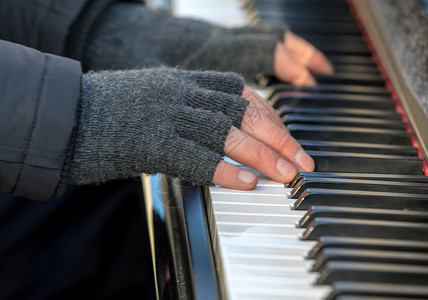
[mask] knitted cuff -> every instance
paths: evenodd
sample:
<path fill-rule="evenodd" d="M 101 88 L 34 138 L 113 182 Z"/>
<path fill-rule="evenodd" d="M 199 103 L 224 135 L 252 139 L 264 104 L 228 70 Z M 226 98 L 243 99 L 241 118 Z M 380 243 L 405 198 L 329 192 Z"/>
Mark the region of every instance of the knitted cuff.
<path fill-rule="evenodd" d="M 243 79 L 235 74 L 225 74 L 214 72 L 194 72 L 165 68 L 140 70 L 91 72 L 82 76 L 82 80 L 80 121 L 76 133 L 71 157 L 64 170 L 64 177 L 68 183 L 86 184 L 104 182 L 110 180 L 137 176 L 142 173 L 155 173 L 160 172 L 200 184 L 209 185 L 217 165 L 223 155 L 224 143 L 232 125 L 241 123 L 248 101 L 233 92 L 229 93 L 225 90 L 224 81 L 228 79 L 230 86 L 243 87 Z M 202 86 L 209 82 L 210 88 Z"/>

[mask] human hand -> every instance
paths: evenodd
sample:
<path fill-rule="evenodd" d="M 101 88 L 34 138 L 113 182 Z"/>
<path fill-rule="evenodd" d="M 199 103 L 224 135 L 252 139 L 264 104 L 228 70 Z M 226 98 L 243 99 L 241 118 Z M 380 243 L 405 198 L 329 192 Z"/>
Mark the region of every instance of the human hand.
<path fill-rule="evenodd" d="M 94 72 L 82 75 L 81 110 L 79 125 L 73 143 L 70 148 L 74 150 L 64 169 L 63 177 L 67 183 L 87 184 L 104 182 L 109 180 L 137 176 L 142 173 L 163 173 L 206 186 L 213 183 L 232 188 L 247 189 L 254 187 L 256 180 L 254 175 L 222 161 L 224 155 L 255 169 L 280 182 L 288 182 L 295 176 L 296 170 L 309 171 L 313 170 L 313 162 L 283 127 L 277 114 L 262 98 L 245 86 L 242 77 L 232 73 L 188 71 L 167 68 L 138 70 Z"/>
<path fill-rule="evenodd" d="M 311 72 L 322 74 L 333 74 L 333 67 L 324 54 L 317 49 L 311 44 L 290 31 L 286 31 L 284 38 L 284 43 L 278 42 L 275 49 L 274 60 L 274 73 L 277 78 L 283 81 L 289 82 L 295 85 L 307 85 L 311 86 L 317 84 Z"/>
<path fill-rule="evenodd" d="M 234 28 L 224 28 L 200 21 L 176 18 L 162 12 L 152 10 L 138 3 L 118 2 L 111 6 L 97 23 L 92 33 L 85 51 L 84 67 L 91 70 L 108 69 L 130 69 L 159 66 L 178 66 L 183 69 L 229 71 L 236 72 L 242 75 L 248 81 L 254 81 L 258 73 L 270 76 L 277 76 L 280 80 L 290 82 L 297 85 L 314 85 L 315 81 L 310 72 L 321 73 L 332 73 L 332 67 L 323 54 L 311 45 L 288 30 L 286 25 L 280 24 L 263 24 Z"/>
<path fill-rule="evenodd" d="M 240 129 L 232 127 L 226 140 L 224 150 L 226 155 L 236 161 L 252 168 L 279 182 L 289 183 L 299 171 L 313 171 L 314 167 L 314 162 L 311 157 L 307 154 L 290 134 L 283 124 L 275 110 L 259 95 L 246 85 L 243 91 L 243 97 L 250 101 L 250 103 L 245 112 Z M 217 166 L 213 179 L 213 183 L 225 187 L 245 190 L 254 188 L 257 183 L 257 177 L 251 172 L 222 160 Z"/>

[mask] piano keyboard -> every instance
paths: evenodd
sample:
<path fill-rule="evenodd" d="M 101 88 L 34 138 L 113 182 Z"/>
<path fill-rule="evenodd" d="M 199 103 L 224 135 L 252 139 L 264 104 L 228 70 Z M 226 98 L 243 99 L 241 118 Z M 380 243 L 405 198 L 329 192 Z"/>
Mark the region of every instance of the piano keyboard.
<path fill-rule="evenodd" d="M 301 173 L 287 188 L 259 174 L 259 183 L 254 191 L 242 191 L 211 187 L 205 203 L 207 231 L 213 251 L 212 256 L 213 280 L 219 288 L 220 292 L 210 293 L 208 289 L 195 288 L 198 299 L 227 299 L 231 300 L 280 299 L 312 300 L 321 299 L 351 300 L 428 299 L 428 177 L 424 175 L 424 164 L 410 131 L 410 126 L 397 111 L 400 106 L 393 98 L 393 91 L 384 86 L 389 85 L 380 61 L 363 38 L 360 26 L 345 0 L 252 0 L 244 3 L 252 22 L 286 22 L 294 32 L 310 41 L 326 54 L 334 64 L 336 72 L 333 76 L 316 76 L 319 86 L 301 88 L 278 83 L 273 78 L 260 78 L 260 83 L 269 87 L 264 94 L 278 111 L 292 134 L 316 161 L 316 172 Z M 190 248 L 193 255 L 199 250 Z"/>
<path fill-rule="evenodd" d="M 306 38 L 326 54 L 334 62 L 336 73 L 332 76 L 316 76 L 320 86 L 313 88 L 299 88 L 283 84 L 274 86 L 267 95 L 271 103 L 281 114 L 291 133 L 315 159 L 318 173 L 303 174 L 290 189 L 263 177 L 255 190 L 249 192 L 233 191 L 216 187 L 210 189 L 220 248 L 220 252 L 229 299 L 336 299 L 339 293 L 361 299 L 362 295 L 386 297 L 397 284 L 408 285 L 419 284 L 428 297 L 428 250 L 390 250 L 386 247 L 359 249 L 357 244 L 365 239 L 373 243 L 398 242 L 404 243 L 408 240 L 428 241 L 428 198 L 426 177 L 422 175 L 423 163 L 412 143 L 411 135 L 406 124 L 396 116 L 396 104 L 388 90 L 368 47 L 362 38 L 360 29 L 345 1 L 330 1 L 256 0 L 249 4 L 252 18 L 260 22 L 286 22 L 294 32 Z M 316 255 L 314 248 L 321 247 L 323 238 L 334 238 L 338 242 L 349 241 L 348 245 L 325 245 Z M 402 298 L 422 297 L 408 291 L 403 293 Z M 401 198 L 406 192 L 409 200 L 420 203 L 414 205 Z M 394 182 L 389 178 L 390 174 L 400 174 Z M 414 286 L 406 286 L 403 290 L 419 290 Z M 420 175 L 406 178 L 401 175 Z M 265 84 L 272 84 L 272 80 L 265 80 Z M 312 250 L 312 259 L 307 258 Z"/>

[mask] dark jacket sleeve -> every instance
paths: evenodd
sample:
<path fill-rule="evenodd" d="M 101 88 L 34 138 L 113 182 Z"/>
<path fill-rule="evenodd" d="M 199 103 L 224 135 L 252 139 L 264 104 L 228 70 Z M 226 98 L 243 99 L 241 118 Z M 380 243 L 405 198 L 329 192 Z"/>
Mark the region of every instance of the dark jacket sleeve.
<path fill-rule="evenodd" d="M 79 62 L 49 54 L 45 54 L 33 49 L 5 41 L 0 41 L 0 190 L 0 194 L 11 194 L 39 200 L 48 199 L 54 195 L 59 184 L 64 163 L 73 130 L 76 125 L 76 116 L 80 93 L 80 80 L 82 73 Z"/>
<path fill-rule="evenodd" d="M 43 52 L 64 56 L 66 55 L 76 59 L 78 59 L 82 56 L 85 44 L 91 29 L 99 17 L 113 0 L 0 0 L 0 39 L 9 41 L 37 49 Z"/>

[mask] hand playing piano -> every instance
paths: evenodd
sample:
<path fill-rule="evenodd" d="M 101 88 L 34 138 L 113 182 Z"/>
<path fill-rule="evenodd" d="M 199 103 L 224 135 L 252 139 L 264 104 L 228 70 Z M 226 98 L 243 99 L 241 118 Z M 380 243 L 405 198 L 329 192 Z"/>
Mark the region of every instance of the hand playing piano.
<path fill-rule="evenodd" d="M 274 72 L 276 77 L 281 80 L 287 82 L 297 85 L 314 85 L 317 83 L 311 73 L 327 74 L 333 74 L 333 69 L 332 65 L 325 56 L 325 55 L 308 42 L 290 31 L 287 31 L 284 36 L 284 42 L 282 43 L 278 42 L 275 49 L 274 60 Z"/>
<path fill-rule="evenodd" d="M 243 97 L 250 101 L 241 124 L 241 130 L 235 127 L 232 127 L 226 140 L 224 150 L 226 155 L 236 161 L 252 168 L 279 182 L 287 183 L 291 181 L 298 171 L 313 171 L 314 167 L 314 162 L 310 156 L 305 152 L 287 130 L 275 110 L 259 95 L 246 85 L 243 91 Z M 257 183 L 257 176 L 251 172 L 222 160 L 218 165 L 214 174 L 213 183 L 224 187 L 240 189 L 251 189 L 255 187 Z"/>
<path fill-rule="evenodd" d="M 114 179 L 138 176 L 142 173 L 163 173 L 203 185 L 216 184 L 230 188 L 251 189 L 257 184 L 257 176 L 221 159 L 225 155 L 280 182 L 290 182 L 298 171 L 313 171 L 314 162 L 302 149 L 285 128 L 276 112 L 265 100 L 244 84 L 243 78 L 237 74 L 208 71 L 187 71 L 170 68 L 154 68 L 137 70 L 92 72 L 82 75 L 81 110 L 76 137 L 73 141 L 71 158 L 64 170 L 63 178 L 69 183 L 86 184 L 103 182 Z"/>
<path fill-rule="evenodd" d="M 225 28 L 195 20 L 177 18 L 159 11 L 155 11 L 136 3 L 118 2 L 110 7 L 97 24 L 92 33 L 85 55 L 85 68 L 92 70 L 103 69 L 130 69 L 145 67 L 152 67 L 161 65 L 193 70 L 205 70 L 228 71 L 239 73 L 248 81 L 253 81 L 258 73 L 277 77 L 283 81 L 298 85 L 312 85 L 316 83 L 311 73 L 329 74 L 333 72 L 332 65 L 320 51 L 306 41 L 289 31 L 285 25 L 277 24 L 264 24 L 234 28 Z"/>

